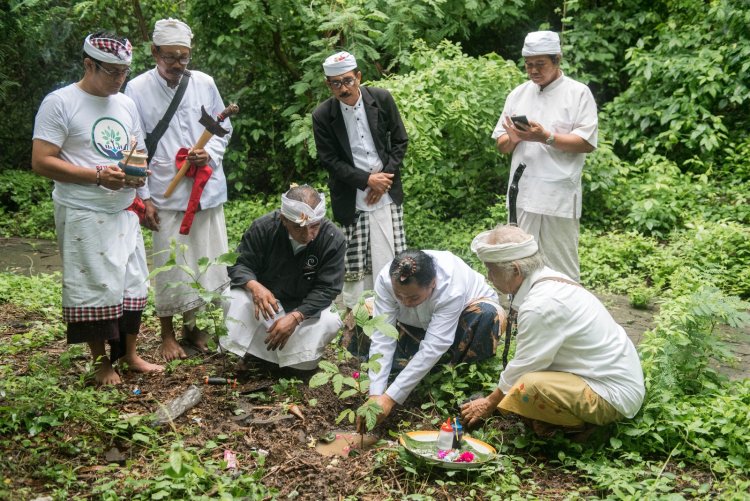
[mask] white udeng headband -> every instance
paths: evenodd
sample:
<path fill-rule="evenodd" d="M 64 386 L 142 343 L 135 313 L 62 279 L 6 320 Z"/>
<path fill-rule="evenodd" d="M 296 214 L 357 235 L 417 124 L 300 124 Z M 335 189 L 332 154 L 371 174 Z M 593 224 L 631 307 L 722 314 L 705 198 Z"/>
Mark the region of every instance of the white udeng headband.
<path fill-rule="evenodd" d="M 132 49 L 129 41 L 126 45 L 116 40 L 105 38 L 98 38 L 92 39 L 92 35 L 88 35 L 85 40 L 83 46 L 84 52 L 96 60 L 107 63 L 122 65 L 130 65 L 132 58 Z M 117 53 L 105 51 L 98 48 L 94 43 Z"/>
<path fill-rule="evenodd" d="M 152 37 L 152 40 L 155 46 L 174 45 L 191 48 L 191 42 L 193 35 L 191 28 L 185 23 L 176 19 L 169 18 L 167 19 L 162 19 L 156 22 Z"/>
<path fill-rule="evenodd" d="M 320 194 L 321 199 L 317 206 L 313 209 L 307 204 L 300 201 L 289 199 L 286 194 L 282 194 L 281 199 L 281 214 L 290 221 L 297 224 L 302 227 L 319 222 L 325 217 L 326 210 L 324 194 Z"/>
<path fill-rule="evenodd" d="M 474 238 L 471 244 L 471 250 L 476 253 L 479 259 L 485 263 L 494 263 L 511 262 L 520 259 L 532 256 L 538 252 L 538 245 L 532 235 L 526 241 L 519 243 L 491 244 L 485 243 L 492 231 L 490 230 L 481 233 Z"/>

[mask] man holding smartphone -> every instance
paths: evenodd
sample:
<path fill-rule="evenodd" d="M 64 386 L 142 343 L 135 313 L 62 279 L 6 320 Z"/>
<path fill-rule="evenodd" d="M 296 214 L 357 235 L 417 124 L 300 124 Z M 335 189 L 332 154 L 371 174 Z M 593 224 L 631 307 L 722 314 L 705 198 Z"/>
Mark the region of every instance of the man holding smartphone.
<path fill-rule="evenodd" d="M 547 265 L 577 281 L 580 277 L 578 254 L 579 223 L 582 204 L 581 176 L 586 154 L 596 149 L 598 132 L 597 108 L 592 94 L 587 86 L 564 75 L 560 68 L 561 46 L 558 34 L 550 31 L 540 31 L 527 34 L 522 52 L 529 81 L 515 88 L 507 97 L 503 111 L 492 134 L 501 153 L 512 153 L 511 179 L 519 164 L 524 163 L 527 167 L 520 181 L 517 202 L 518 226 L 534 237 L 543 253 Z"/>

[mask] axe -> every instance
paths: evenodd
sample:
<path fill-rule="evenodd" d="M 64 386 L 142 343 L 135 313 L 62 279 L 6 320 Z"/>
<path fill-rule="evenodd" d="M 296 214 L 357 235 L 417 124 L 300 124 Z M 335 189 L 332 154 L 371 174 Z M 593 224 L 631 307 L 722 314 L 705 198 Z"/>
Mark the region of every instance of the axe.
<path fill-rule="evenodd" d="M 206 128 L 191 150 L 200 149 L 204 148 L 208 141 L 215 135 L 219 137 L 223 137 L 229 132 L 221 127 L 220 123 L 225 119 L 239 112 L 239 107 L 235 104 L 231 104 L 214 119 L 206 112 L 205 107 L 201 106 L 202 116 L 198 122 Z M 164 193 L 164 197 L 169 198 L 190 167 L 190 163 L 186 161 L 172 180 Z"/>

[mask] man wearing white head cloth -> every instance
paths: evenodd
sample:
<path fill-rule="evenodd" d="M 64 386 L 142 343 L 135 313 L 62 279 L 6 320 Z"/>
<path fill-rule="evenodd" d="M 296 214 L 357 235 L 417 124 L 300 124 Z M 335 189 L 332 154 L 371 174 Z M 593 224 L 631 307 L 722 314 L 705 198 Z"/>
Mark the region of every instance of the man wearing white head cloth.
<path fill-rule="evenodd" d="M 501 153 L 512 153 L 511 168 L 511 180 L 521 162 L 527 166 L 520 180 L 517 201 L 518 225 L 534 237 L 543 251 L 547 264 L 578 281 L 580 273 L 578 254 L 579 223 L 582 205 L 581 177 L 586 154 L 597 147 L 598 125 L 596 102 L 587 86 L 564 75 L 560 68 L 561 54 L 560 40 L 557 32 L 541 31 L 527 34 L 522 52 L 529 81 L 515 88 L 507 97 L 503 111 L 492 134 Z"/>
<path fill-rule="evenodd" d="M 134 201 L 137 187 L 144 183 L 127 178 L 117 164 L 133 145 L 139 150 L 144 148 L 137 109 L 132 100 L 119 92 L 130 71 L 132 52 L 130 41 L 111 33 L 100 32 L 88 35 L 83 46 L 84 76 L 80 81 L 46 95 L 36 116 L 32 152 L 32 167 L 35 172 L 56 181 L 53 193 L 57 239 L 63 263 L 63 318 L 67 325 L 67 343 L 87 343 L 91 350 L 96 370 L 95 379 L 99 384 L 118 384 L 122 380 L 112 364 L 120 357 L 131 370 L 142 372 L 161 371 L 162 367 L 145 361 L 136 354 L 136 342 L 147 297 L 147 269 L 145 252 L 138 217 L 129 209 Z M 110 358 L 106 359 L 106 341 L 111 345 Z"/>
<path fill-rule="evenodd" d="M 281 208 L 255 220 L 245 233 L 237 250 L 238 256 L 236 265 L 229 267 L 231 303 L 227 313 L 228 335 L 220 339 L 221 348 L 240 356 L 250 355 L 283 367 L 305 370 L 315 369 L 327 345 L 343 325 L 333 303 L 342 288 L 344 275 L 344 257 L 346 245 L 343 233 L 325 217 L 325 198 L 308 185 L 294 187 L 282 196 Z"/>
<path fill-rule="evenodd" d="M 327 58 L 323 64 L 326 84 L 333 95 L 313 111 L 313 128 L 318 157 L 329 174 L 329 186 L 334 220 L 343 227 L 347 238 L 346 273 L 343 300 L 347 308 L 353 308 L 363 291 L 373 289 L 374 281 L 381 269 L 406 247 L 403 226 L 401 167 L 407 148 L 408 138 L 394 99 L 387 90 L 360 85 L 362 76 L 354 56 L 346 52 L 339 52 Z"/>
<path fill-rule="evenodd" d="M 130 81 L 125 92 L 134 100 L 138 108 L 149 151 L 151 175 L 147 186 L 138 191 L 145 204 L 145 225 L 153 230 L 154 265 L 161 268 L 170 256 L 171 241 L 177 241 L 178 262 L 185 263 L 198 273 L 198 260 L 204 257 L 215 258 L 227 252 L 228 246 L 223 206 L 227 199 L 227 186 L 222 164 L 224 154 L 231 136 L 232 126 L 227 118 L 221 126 L 231 132 L 223 137 L 214 136 L 203 149 L 191 149 L 203 132 L 205 127 L 199 123 L 202 105 L 213 118 L 226 108 L 214 81 L 206 73 L 186 70 L 192 55 L 192 30 L 184 22 L 172 18 L 156 21 L 153 33 L 151 51 L 156 66 Z M 160 318 L 162 342 L 161 352 L 166 361 L 186 357 L 185 349 L 177 342 L 173 321 L 173 315 L 182 315 L 182 337 L 202 351 L 207 351 L 205 334 L 195 326 L 195 315 L 203 303 L 196 290 L 186 285 L 193 281 L 180 269 L 174 268 L 155 276 L 156 315 Z M 225 267 L 211 266 L 199 279 L 203 289 L 216 292 L 226 290 L 229 282 Z M 185 157 L 192 167 L 168 199 L 165 192 Z M 192 211 L 187 211 L 190 201 L 199 208 L 191 224 L 187 223 Z M 173 103 L 176 107 L 171 115 L 167 113 Z"/>
<path fill-rule="evenodd" d="M 500 374 L 498 386 L 489 396 L 465 404 L 462 408 L 463 419 L 471 426 L 497 409 L 517 414 L 530 420 L 534 430 L 543 435 L 549 435 L 557 429 L 572 432 L 582 432 L 626 417 L 631 419 L 641 407 L 645 393 L 642 369 L 634 345 L 597 298 L 567 276 L 545 266 L 534 238 L 519 228 L 512 226 L 500 226 L 492 230 L 481 233 L 472 241 L 471 248 L 487 266 L 489 279 L 500 292 L 513 295 L 511 308 L 516 310 L 518 324 L 515 355 Z"/>

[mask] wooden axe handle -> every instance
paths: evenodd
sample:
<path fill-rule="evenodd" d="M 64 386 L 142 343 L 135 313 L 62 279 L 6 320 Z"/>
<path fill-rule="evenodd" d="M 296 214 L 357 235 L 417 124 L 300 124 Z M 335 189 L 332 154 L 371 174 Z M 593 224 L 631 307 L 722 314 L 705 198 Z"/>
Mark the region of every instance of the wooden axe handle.
<path fill-rule="evenodd" d="M 190 162 L 186 160 L 185 164 L 181 168 L 168 186 L 164 194 L 165 199 L 171 197 L 178 184 L 185 175 L 190 166 Z M 236 114 L 239 112 L 239 108 L 236 104 L 232 103 L 216 117 L 219 123 L 228 117 Z M 207 143 L 213 136 L 214 134 L 206 129 L 195 144 L 190 151 L 198 149 L 203 149 Z"/>
<path fill-rule="evenodd" d="M 168 186 L 164 194 L 164 198 L 170 198 L 179 183 L 185 175 L 190 166 L 190 162 L 187 159 Z M 191 149 L 191 152 L 196 149 L 202 149 L 213 136 L 213 134 L 207 130 L 204 131 L 196 143 Z"/>

